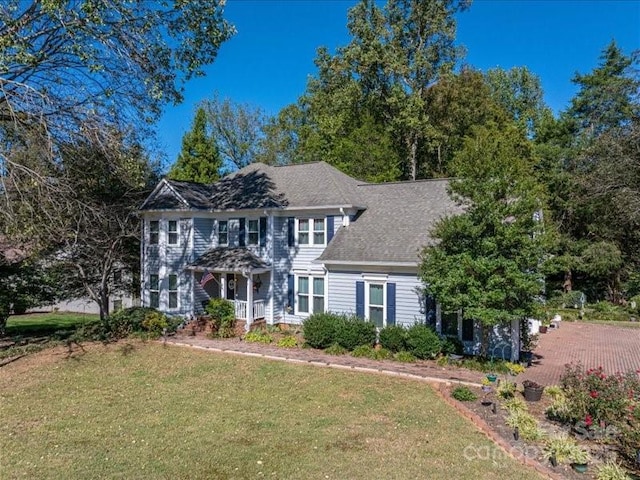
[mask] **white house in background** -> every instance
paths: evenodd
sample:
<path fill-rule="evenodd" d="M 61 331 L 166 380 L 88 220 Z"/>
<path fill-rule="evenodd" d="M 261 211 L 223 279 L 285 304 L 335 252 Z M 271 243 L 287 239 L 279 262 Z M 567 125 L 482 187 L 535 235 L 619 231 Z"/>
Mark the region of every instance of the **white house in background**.
<path fill-rule="evenodd" d="M 210 185 L 163 179 L 142 205 L 143 231 L 141 261 L 142 274 L 141 297 L 143 305 L 157 308 L 168 314 L 187 316 L 200 314 L 210 298 L 221 297 L 234 301 L 237 318 L 246 322 L 247 329 L 256 319 L 271 324 L 282 323 L 299 324 L 312 313 L 326 311 L 352 313 L 381 327 L 394 324 L 409 326 L 417 322 L 432 323 L 440 333 L 460 337 L 469 353 L 478 352 L 480 333 L 472 321 L 463 321 L 457 313 L 445 314 L 431 298 L 426 297 L 419 276 L 419 253 L 431 240 L 429 233 L 436 220 L 462 211 L 448 196 L 446 180 L 367 184 L 346 175 L 324 162 L 283 166 L 269 166 L 259 163 L 252 164 Z M 519 352 L 517 327 L 494 333 L 495 356 L 511 357 Z"/>

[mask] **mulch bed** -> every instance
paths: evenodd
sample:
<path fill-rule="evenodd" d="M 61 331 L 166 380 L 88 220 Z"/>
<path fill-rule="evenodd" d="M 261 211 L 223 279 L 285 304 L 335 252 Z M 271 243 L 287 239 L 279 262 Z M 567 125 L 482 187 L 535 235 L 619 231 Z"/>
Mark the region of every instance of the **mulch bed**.
<path fill-rule="evenodd" d="M 498 397 L 495 390 L 485 395 L 480 389 L 471 389 L 478 397 L 477 401 L 461 402 L 451 398 L 451 392 L 456 385 L 449 385 L 442 388 L 440 393 L 444 399 L 475 424 L 512 456 L 526 464 L 530 465 L 542 474 L 551 478 L 577 480 L 596 479 L 595 461 L 590 462 L 587 473 L 582 474 L 574 471 L 570 465 L 562 464 L 553 467 L 548 459 L 543 456 L 541 443 L 526 442 L 521 439 L 515 440 L 514 430 L 506 424 L 507 413 L 505 409 L 501 407 L 503 400 Z M 527 402 L 528 411 L 538 420 L 541 428 L 548 434 L 558 433 L 566 429 L 561 426 L 546 419 L 544 412 L 551 403 L 550 399 L 544 397 L 540 402 Z M 582 446 L 589 448 L 593 457 L 598 458 L 600 452 L 606 451 L 606 447 L 581 442 Z M 524 399 L 521 392 L 516 392 L 517 396 Z M 494 402 L 496 406 L 494 414 L 493 406 Z"/>

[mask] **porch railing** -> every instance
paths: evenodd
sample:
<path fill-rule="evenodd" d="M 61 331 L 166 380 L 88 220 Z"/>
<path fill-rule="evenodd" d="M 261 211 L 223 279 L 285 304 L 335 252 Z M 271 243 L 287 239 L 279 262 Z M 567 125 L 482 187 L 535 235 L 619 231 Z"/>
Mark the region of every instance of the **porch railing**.
<path fill-rule="evenodd" d="M 247 320 L 247 301 L 239 300 L 235 300 L 235 318 L 242 320 Z M 253 303 L 253 320 L 261 319 L 265 317 L 265 304 L 264 300 L 255 300 Z"/>

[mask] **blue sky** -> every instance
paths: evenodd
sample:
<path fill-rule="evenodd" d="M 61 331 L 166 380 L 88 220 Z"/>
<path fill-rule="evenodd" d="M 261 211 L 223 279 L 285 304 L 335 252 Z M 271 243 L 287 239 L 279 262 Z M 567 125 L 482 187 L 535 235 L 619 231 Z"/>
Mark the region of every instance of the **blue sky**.
<path fill-rule="evenodd" d="M 294 102 L 304 91 L 308 77 L 316 72 L 313 62 L 317 47 L 324 46 L 332 50 L 349 42 L 346 22 L 348 10 L 357 0 L 228 0 L 224 16 L 236 26 L 238 33 L 223 45 L 214 64 L 207 68 L 205 77 L 192 80 L 186 85 L 185 100 L 181 105 L 167 107 L 157 127 L 159 146 L 165 152 L 168 165 L 174 162 L 180 149 L 182 135 L 189 129 L 197 103 L 218 91 L 219 96 L 260 107 L 269 114 L 275 114 L 284 106 Z M 613 38 L 627 55 L 640 47 L 640 0 L 601 1 L 597 0 L 475 0 L 469 10 L 458 15 L 458 43 L 466 47 L 464 63 L 483 70 L 499 66 L 506 69 L 516 66 L 526 66 L 541 78 L 547 104 L 556 112 L 565 108 L 576 90 L 570 79 L 576 72 L 587 73 L 596 66 L 602 50 Z"/>

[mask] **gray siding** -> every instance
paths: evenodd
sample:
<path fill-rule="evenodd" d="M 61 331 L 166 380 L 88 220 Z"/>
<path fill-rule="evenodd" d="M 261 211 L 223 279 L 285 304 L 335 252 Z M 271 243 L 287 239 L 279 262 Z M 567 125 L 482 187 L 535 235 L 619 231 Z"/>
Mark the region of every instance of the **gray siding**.
<path fill-rule="evenodd" d="M 213 234 L 215 232 L 214 225 L 214 219 L 208 218 L 194 218 L 194 233 L 193 244 L 194 256 L 200 256 L 208 250 L 213 247 L 213 241 L 217 241 Z"/>
<path fill-rule="evenodd" d="M 390 273 L 386 279 L 386 283 L 396 283 L 396 324 L 409 326 L 424 320 L 424 312 L 421 297 L 422 284 L 417 275 Z M 355 301 L 355 290 L 357 281 L 362 281 L 367 272 L 339 272 L 329 271 L 329 299 L 328 310 L 336 312 L 355 313 L 356 308 Z"/>

